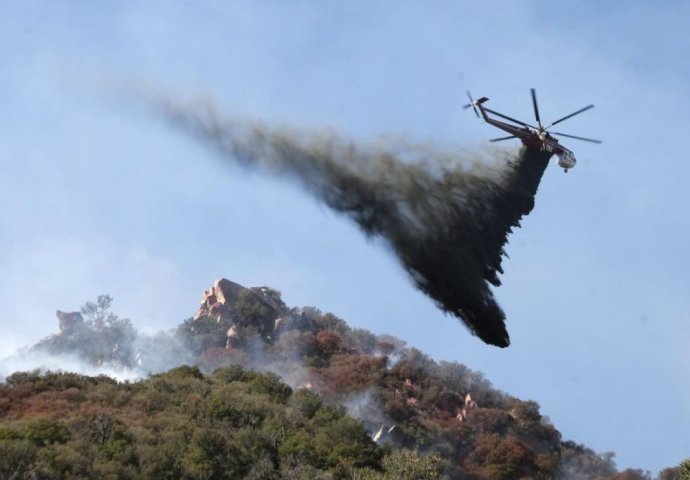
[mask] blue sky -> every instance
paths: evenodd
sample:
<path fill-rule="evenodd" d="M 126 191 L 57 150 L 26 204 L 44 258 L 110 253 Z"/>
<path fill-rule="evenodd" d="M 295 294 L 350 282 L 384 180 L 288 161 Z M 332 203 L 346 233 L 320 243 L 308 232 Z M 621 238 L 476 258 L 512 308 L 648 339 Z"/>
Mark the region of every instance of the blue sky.
<path fill-rule="evenodd" d="M 347 2 L 85 2 L 7 2 L 0 20 L 0 106 L 0 252 L 0 355 L 56 331 L 55 309 L 72 310 L 105 291 L 115 298 L 114 309 L 144 331 L 171 328 L 195 312 L 202 291 L 221 275 L 247 285 L 269 285 L 281 290 L 288 305 L 313 305 L 341 316 L 352 325 L 394 335 L 440 360 L 456 360 L 485 373 L 497 387 L 522 398 L 536 400 L 565 436 L 600 451 L 616 451 L 618 464 L 658 470 L 690 456 L 690 337 L 688 189 L 687 114 L 690 109 L 690 37 L 687 32 L 690 4 L 670 1 L 644 5 L 631 2 Z M 123 82 L 153 86 L 185 100 L 212 95 L 223 111 L 306 128 L 327 126 L 363 142 L 389 133 L 445 146 L 475 147 L 501 134 L 461 109 L 465 90 L 490 97 L 492 108 L 530 122 L 529 87 L 537 88 L 543 120 L 553 120 L 593 102 L 597 108 L 560 125 L 558 131 L 604 139 L 602 146 L 569 140 L 580 162 L 567 176 L 551 164 L 544 177 L 534 211 L 510 239 L 502 286 L 495 293 L 506 312 L 512 344 L 506 351 L 486 346 L 417 292 L 383 243 L 364 239 L 351 223 L 327 210 L 293 184 L 226 166 L 209 151 L 112 91 Z"/>

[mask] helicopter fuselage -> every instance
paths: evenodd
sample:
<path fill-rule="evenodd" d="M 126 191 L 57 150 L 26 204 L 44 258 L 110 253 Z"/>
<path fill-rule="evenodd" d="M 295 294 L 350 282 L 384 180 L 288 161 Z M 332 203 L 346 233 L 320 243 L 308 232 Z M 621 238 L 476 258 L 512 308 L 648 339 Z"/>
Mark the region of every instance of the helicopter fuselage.
<path fill-rule="evenodd" d="M 576 160 L 573 152 L 560 144 L 557 138 L 546 130 L 552 126 L 592 108 L 592 105 L 587 106 L 554 122 L 550 125 L 545 127 L 541 124 L 537 103 L 535 90 L 531 89 L 533 105 L 538 127 L 529 124 L 487 108 L 483 104 L 489 100 L 487 97 L 482 97 L 475 101 L 472 100 L 471 94 L 466 92 L 471 102 L 463 108 L 473 108 L 476 114 L 486 122 L 510 134 L 509 136 L 490 140 L 494 142 L 518 137 L 527 148 L 557 156 L 559 166 L 567 172 L 576 165 Z M 601 141 L 587 138 L 560 133 L 553 133 L 559 135 L 595 143 L 601 143 Z M 494 117 L 499 117 L 514 123 L 507 123 Z"/>
<path fill-rule="evenodd" d="M 576 166 L 576 160 L 573 152 L 559 144 L 558 140 L 543 129 L 534 129 L 526 126 L 520 127 L 503 122 L 490 117 L 487 113 L 487 110 L 482 105 L 488 98 L 484 97 L 476 102 L 476 106 L 479 108 L 482 118 L 488 123 L 496 127 L 509 133 L 515 137 L 520 139 L 525 146 L 532 149 L 550 153 L 558 157 L 558 165 L 566 171 Z"/>

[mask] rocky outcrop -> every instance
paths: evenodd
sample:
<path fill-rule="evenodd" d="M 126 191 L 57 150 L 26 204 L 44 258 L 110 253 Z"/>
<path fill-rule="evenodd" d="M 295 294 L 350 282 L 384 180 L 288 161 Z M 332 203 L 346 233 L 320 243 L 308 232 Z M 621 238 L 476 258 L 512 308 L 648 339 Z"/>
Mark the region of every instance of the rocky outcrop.
<path fill-rule="evenodd" d="M 123 319 L 108 311 L 109 305 L 98 307 L 102 309 L 96 314 L 83 309 L 82 313 L 77 311 L 71 312 L 56 310 L 59 331 L 41 340 L 31 348 L 31 352 L 39 352 L 54 355 L 66 355 L 73 356 L 83 361 L 87 365 L 106 368 L 120 372 L 142 365 L 141 354 L 137 353 L 137 333 L 128 319 Z"/>
<path fill-rule="evenodd" d="M 212 287 L 204 291 L 199 307 L 193 319 L 191 331 L 196 333 L 209 330 L 209 321 L 216 324 L 226 332 L 226 348 L 240 347 L 248 337 L 258 334 L 262 340 L 269 342 L 274 340 L 279 332 L 284 330 L 293 324 L 292 317 L 294 316 L 281 300 L 279 292 L 266 287 L 256 287 L 248 288 L 224 278 L 219 278 Z"/>
<path fill-rule="evenodd" d="M 211 288 L 204 291 L 199 308 L 194 317 L 195 320 L 204 317 L 215 319 L 219 321 L 223 318 L 232 318 L 234 310 L 240 302 L 247 299 L 262 305 L 273 314 L 276 320 L 280 319 L 287 309 L 280 298 L 279 293 L 266 287 L 258 287 L 248 288 L 224 278 L 216 279 L 214 284 Z"/>
<path fill-rule="evenodd" d="M 478 409 L 479 407 L 476 401 L 473 400 L 470 393 L 467 393 L 465 397 L 464 404 L 463 408 L 459 411 L 456 417 L 458 421 L 462 422 L 462 421 L 466 420 L 472 411 Z"/>
<path fill-rule="evenodd" d="M 224 317 L 230 317 L 231 313 L 230 309 L 237 301 L 241 292 L 247 289 L 241 285 L 223 278 L 219 278 L 211 288 L 204 291 L 199 308 L 194 316 L 194 320 L 204 317 L 211 318 L 219 321 Z"/>
<path fill-rule="evenodd" d="M 74 332 L 84 325 L 84 320 L 80 312 L 64 312 L 57 309 L 56 314 L 59 324 L 60 333 L 66 334 L 70 334 Z"/>

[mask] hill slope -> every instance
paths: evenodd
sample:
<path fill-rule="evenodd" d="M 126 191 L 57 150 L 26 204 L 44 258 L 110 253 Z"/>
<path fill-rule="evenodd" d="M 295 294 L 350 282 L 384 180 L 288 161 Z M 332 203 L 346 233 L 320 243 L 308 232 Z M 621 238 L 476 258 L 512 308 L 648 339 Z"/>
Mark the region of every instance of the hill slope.
<path fill-rule="evenodd" d="M 562 439 L 557 429 L 540 414 L 538 403 L 520 400 L 495 389 L 482 375 L 458 363 L 436 362 L 395 338 L 348 327 L 341 319 L 313 308 L 288 308 L 277 291 L 267 288 L 247 288 L 222 278 L 205 292 L 198 312 L 171 333 L 148 338 L 137 334 L 130 322 L 109 312 L 111 298 L 104 296 L 74 313 L 57 312 L 61 330 L 22 354 L 26 358 L 39 355 L 61 358 L 68 354 L 89 365 L 106 367 L 130 378 L 147 371 L 156 373 L 145 380 L 119 383 L 105 376 L 91 377 L 65 373 L 14 373 L 0 387 L 0 478 L 287 478 L 436 478 L 487 479 L 548 478 L 628 480 L 651 478 L 644 471 L 617 472 L 611 454 L 600 455 L 583 446 Z M 661 478 L 673 478 L 670 470 Z"/>

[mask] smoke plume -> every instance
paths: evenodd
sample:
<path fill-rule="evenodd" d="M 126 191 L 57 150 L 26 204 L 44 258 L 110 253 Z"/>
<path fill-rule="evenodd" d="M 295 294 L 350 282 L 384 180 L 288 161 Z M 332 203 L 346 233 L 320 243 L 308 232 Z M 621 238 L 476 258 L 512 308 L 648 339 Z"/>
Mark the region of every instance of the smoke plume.
<path fill-rule="evenodd" d="M 167 99 L 156 98 L 152 103 L 165 117 L 222 153 L 224 157 L 243 166 L 295 178 L 311 193 L 331 208 L 354 220 L 366 235 L 385 239 L 419 289 L 432 298 L 441 309 L 459 319 L 486 343 L 502 347 L 510 345 L 504 315 L 489 286 L 500 286 L 501 261 L 508 235 L 533 208 L 536 191 L 550 155 L 523 148 L 518 154 L 500 153 L 500 162 L 490 162 L 486 153 L 449 152 L 432 146 L 415 145 L 399 140 L 367 145 L 358 144 L 330 132 L 304 132 L 283 128 L 271 128 L 260 123 L 220 117 L 210 105 L 183 107 Z"/>

